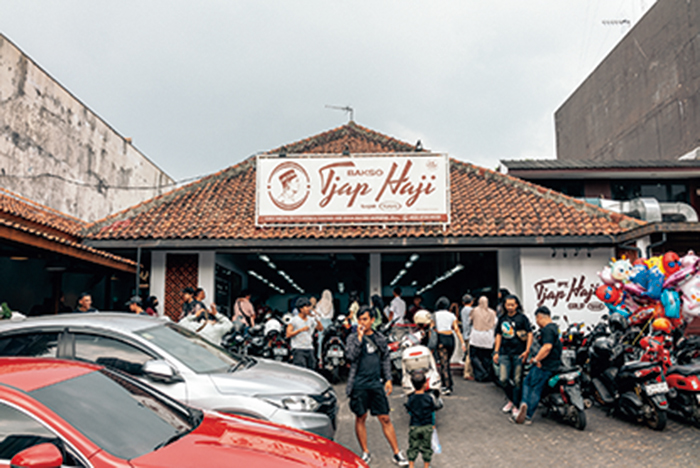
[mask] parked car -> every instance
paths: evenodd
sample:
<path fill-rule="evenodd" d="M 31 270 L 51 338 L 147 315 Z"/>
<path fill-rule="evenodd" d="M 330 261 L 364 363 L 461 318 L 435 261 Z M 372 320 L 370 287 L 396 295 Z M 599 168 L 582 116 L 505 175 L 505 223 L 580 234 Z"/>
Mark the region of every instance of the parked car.
<path fill-rule="evenodd" d="M 0 358 L 0 467 L 32 467 L 55 468 L 63 466 L 86 468 L 91 467 L 168 468 L 206 466 L 246 466 L 259 468 L 310 467 L 366 467 L 357 456 L 340 445 L 315 435 L 276 424 L 195 409 L 175 401 L 126 374 L 93 364 L 53 359 L 17 358 Z"/>
<path fill-rule="evenodd" d="M 0 356 L 54 357 L 92 362 L 124 371 L 156 388 L 167 395 L 191 406 L 270 421 L 309 431 L 330 439 L 334 437 L 338 398 L 329 383 L 315 372 L 289 365 L 263 359 L 232 354 L 210 343 L 194 333 L 166 320 L 140 315 L 120 313 L 90 313 L 86 314 L 69 314 L 0 321 Z"/>

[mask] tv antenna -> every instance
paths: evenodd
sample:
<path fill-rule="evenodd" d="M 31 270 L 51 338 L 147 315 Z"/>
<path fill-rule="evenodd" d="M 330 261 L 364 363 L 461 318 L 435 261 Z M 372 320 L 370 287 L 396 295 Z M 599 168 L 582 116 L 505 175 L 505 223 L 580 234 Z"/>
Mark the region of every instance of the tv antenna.
<path fill-rule="evenodd" d="M 340 110 L 346 112 L 349 116 L 349 121 L 354 121 L 354 109 L 348 105 L 349 106 L 339 106 L 327 105 L 324 107 L 336 110 Z"/>
<path fill-rule="evenodd" d="M 626 29 L 631 27 L 631 22 L 629 19 L 625 18 L 623 19 L 614 19 L 602 20 L 602 24 L 605 26 L 620 26 L 623 33 L 624 33 Z"/>

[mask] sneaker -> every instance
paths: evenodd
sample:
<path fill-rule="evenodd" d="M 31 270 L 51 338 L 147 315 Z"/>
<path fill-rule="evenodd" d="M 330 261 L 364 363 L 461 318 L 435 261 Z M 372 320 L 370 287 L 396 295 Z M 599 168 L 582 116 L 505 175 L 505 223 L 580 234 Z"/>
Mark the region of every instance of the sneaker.
<path fill-rule="evenodd" d="M 502 408 L 502 410 L 504 413 L 508 413 L 512 411 L 513 410 L 515 406 L 514 405 L 511 401 L 508 401 L 506 405 Z"/>
<path fill-rule="evenodd" d="M 520 406 L 517 417 L 516 416 L 516 421 L 519 425 L 524 423 L 527 416 L 527 408 L 528 408 L 527 404 L 523 402 Z"/>
<path fill-rule="evenodd" d="M 361 457 L 362 461 L 367 464 L 369 464 L 371 460 L 371 454 L 368 452 L 364 452 Z"/>
<path fill-rule="evenodd" d="M 452 392 L 452 389 L 447 388 L 449 389 L 445 389 L 442 393 L 447 396 L 452 394 L 453 390 Z"/>
<path fill-rule="evenodd" d="M 532 419 L 530 418 L 526 418 L 524 422 L 524 425 L 532 425 Z"/>
<path fill-rule="evenodd" d="M 408 466 L 409 462 L 402 453 L 403 452 L 399 452 L 395 454 L 392 458 L 393 463 L 394 463 L 399 466 Z"/>
<path fill-rule="evenodd" d="M 514 407 L 513 408 L 511 413 L 513 417 L 517 418 L 519 412 L 518 408 Z"/>

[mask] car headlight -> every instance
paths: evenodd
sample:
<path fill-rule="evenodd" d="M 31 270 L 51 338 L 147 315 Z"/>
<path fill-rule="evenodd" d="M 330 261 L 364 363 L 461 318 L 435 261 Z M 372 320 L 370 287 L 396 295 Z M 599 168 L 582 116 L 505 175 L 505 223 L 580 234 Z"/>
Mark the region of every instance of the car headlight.
<path fill-rule="evenodd" d="M 306 395 L 285 395 L 281 396 L 266 396 L 262 399 L 274 405 L 291 411 L 304 412 L 315 412 L 319 407 L 319 403 L 311 397 Z"/>

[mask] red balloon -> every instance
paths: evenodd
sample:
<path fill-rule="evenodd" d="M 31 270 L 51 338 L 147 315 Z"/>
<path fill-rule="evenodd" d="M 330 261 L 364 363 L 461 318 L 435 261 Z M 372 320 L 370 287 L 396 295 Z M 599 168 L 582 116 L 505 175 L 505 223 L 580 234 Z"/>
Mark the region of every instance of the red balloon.
<path fill-rule="evenodd" d="M 671 251 L 664 254 L 663 259 L 663 264 L 666 278 L 667 277 L 679 270 L 681 268 L 681 264 L 679 256 L 674 252 Z"/>
<path fill-rule="evenodd" d="M 622 298 L 622 294 L 619 288 L 612 285 L 603 284 L 596 289 L 596 295 L 602 302 L 615 305 L 619 303 Z"/>

